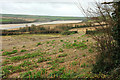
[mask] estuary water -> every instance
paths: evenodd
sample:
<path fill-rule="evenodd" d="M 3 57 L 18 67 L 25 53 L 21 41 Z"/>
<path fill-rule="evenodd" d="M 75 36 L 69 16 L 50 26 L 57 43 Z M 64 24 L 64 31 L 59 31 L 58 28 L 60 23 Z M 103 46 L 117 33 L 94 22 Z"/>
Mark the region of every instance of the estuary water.
<path fill-rule="evenodd" d="M 83 21 L 81 20 L 75 20 L 77 21 L 73 20 L 75 21 L 59 21 L 45 22 L 38 22 L 30 23 L 16 24 L 0 24 L 0 30 L 14 29 L 22 27 L 26 27 L 26 25 L 31 26 L 32 24 L 37 25 L 51 24 L 59 24 L 72 23 L 78 23 Z"/>

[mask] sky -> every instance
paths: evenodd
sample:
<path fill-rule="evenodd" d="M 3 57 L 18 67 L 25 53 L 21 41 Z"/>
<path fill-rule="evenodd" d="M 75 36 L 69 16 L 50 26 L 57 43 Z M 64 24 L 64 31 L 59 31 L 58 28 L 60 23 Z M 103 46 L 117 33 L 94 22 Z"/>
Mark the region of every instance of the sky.
<path fill-rule="evenodd" d="M 76 5 L 78 5 L 78 2 L 81 2 L 79 3 L 83 6 L 82 7 L 87 9 L 88 8 L 92 6 L 94 5 L 92 4 L 96 1 L 94 0 L 4 0 L 0 1 L 0 13 L 5 14 L 20 14 L 35 15 L 40 15 L 55 16 L 69 16 L 82 17 L 84 16 L 81 11 Z M 111 0 L 95 0 L 98 2 L 109 1 L 113 1 Z"/>

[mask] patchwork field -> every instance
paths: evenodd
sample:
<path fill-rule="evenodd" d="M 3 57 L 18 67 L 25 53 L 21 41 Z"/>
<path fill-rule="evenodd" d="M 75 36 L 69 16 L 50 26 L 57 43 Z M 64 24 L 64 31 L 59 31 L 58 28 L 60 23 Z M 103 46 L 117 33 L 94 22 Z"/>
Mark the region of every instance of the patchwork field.
<path fill-rule="evenodd" d="M 72 17 L 58 16 L 44 16 L 40 15 L 42 16 L 34 15 L 24 15 L 10 14 L 1 14 L 2 16 L 2 18 L 0 18 L 1 19 L 0 22 L 2 22 L 2 24 L 17 24 L 26 23 L 39 22 L 45 22 L 58 21 L 71 20 L 84 20 L 82 21 L 86 20 L 86 17 Z"/>
<path fill-rule="evenodd" d="M 94 57 L 96 53 L 94 47 L 94 45 L 95 41 L 90 37 L 82 32 L 81 32 L 77 34 L 69 35 L 65 36 L 56 34 L 31 34 L 21 35 L 3 36 L 2 38 L 3 42 L 2 56 L 3 54 L 3 65 L 2 63 L 3 69 L 3 77 L 6 78 L 28 78 L 39 77 L 46 78 L 44 77 L 51 78 L 57 77 L 66 78 L 70 78 L 83 77 L 83 78 L 89 75 L 90 75 L 91 72 L 90 71 L 94 62 Z"/>

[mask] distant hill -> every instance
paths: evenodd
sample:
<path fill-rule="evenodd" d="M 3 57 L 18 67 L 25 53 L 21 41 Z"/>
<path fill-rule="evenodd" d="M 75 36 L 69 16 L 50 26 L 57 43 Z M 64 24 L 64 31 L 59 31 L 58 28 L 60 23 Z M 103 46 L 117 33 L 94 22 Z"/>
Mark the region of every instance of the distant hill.
<path fill-rule="evenodd" d="M 72 17 L 58 16 L 45 16 L 31 15 L 24 15 L 10 14 L 1 14 L 2 16 L 2 22 L 3 24 L 12 23 L 10 24 L 14 23 L 12 24 L 17 23 L 24 23 L 29 22 L 27 23 L 32 22 L 47 22 L 52 21 L 65 20 L 83 20 L 83 21 L 87 19 L 84 17 Z"/>

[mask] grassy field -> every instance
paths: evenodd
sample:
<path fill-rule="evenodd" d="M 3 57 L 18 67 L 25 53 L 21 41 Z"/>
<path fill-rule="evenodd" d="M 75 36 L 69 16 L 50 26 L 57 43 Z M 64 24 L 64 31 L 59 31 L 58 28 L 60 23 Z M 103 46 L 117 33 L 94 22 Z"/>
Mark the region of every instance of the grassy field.
<path fill-rule="evenodd" d="M 2 44 L 3 44 L 2 54 L 3 56 L 3 64 L 2 62 L 3 76 L 5 78 L 33 78 L 37 77 L 48 78 L 53 78 L 57 77 L 66 78 L 82 78 L 91 76 L 91 71 L 92 65 L 95 61 L 95 59 L 94 57 L 96 53 L 94 46 L 95 41 L 90 37 L 83 32 L 79 32 L 78 34 L 67 35 L 65 36 L 58 34 L 32 34 L 18 35 L 6 36 L 2 36 L 3 40 Z"/>
<path fill-rule="evenodd" d="M 9 23 L 12 21 L 7 22 L 3 19 L 9 19 L 13 21 L 13 22 L 17 22 L 16 21 L 12 19 L 17 19 L 15 20 L 19 21 L 20 24 L 20 20 L 22 22 L 23 21 L 36 22 L 48 22 L 52 21 L 65 20 L 86 20 L 86 18 L 84 17 L 71 17 L 57 16 L 45 16 L 31 15 L 23 15 L 9 14 L 1 14 L 2 16 L 3 21 L 2 19 L 3 23 Z"/>
<path fill-rule="evenodd" d="M 0 23 L 5 24 L 13 24 L 26 23 L 30 23 L 36 21 L 34 20 L 28 20 L 16 18 L 10 18 L 4 17 L 6 18 L 0 18 Z"/>
<path fill-rule="evenodd" d="M 2 22 L 8 22 L 12 20 L 13 19 L 0 19 L 0 22 L 4 21 Z"/>

